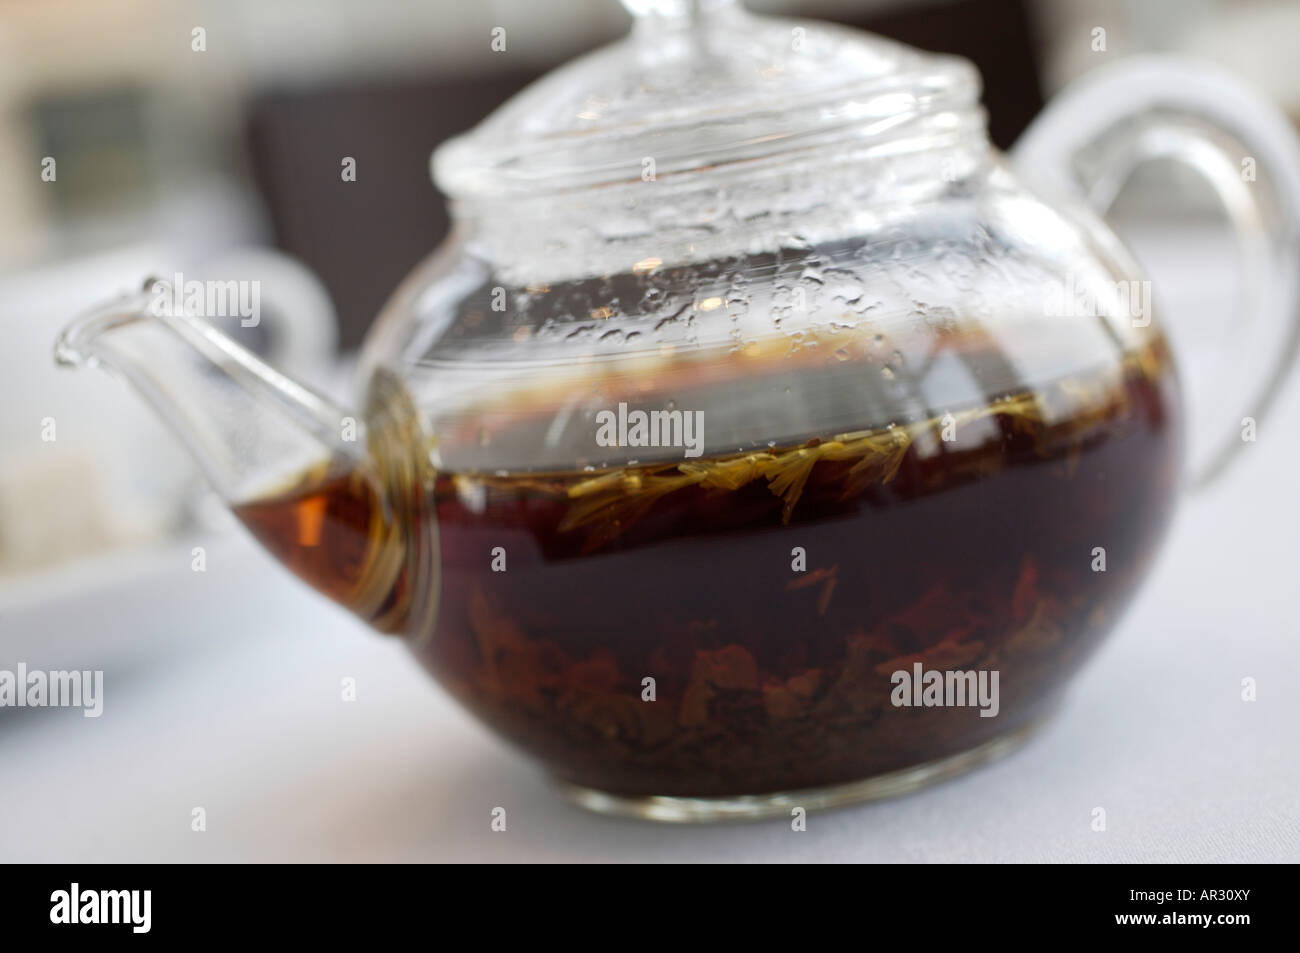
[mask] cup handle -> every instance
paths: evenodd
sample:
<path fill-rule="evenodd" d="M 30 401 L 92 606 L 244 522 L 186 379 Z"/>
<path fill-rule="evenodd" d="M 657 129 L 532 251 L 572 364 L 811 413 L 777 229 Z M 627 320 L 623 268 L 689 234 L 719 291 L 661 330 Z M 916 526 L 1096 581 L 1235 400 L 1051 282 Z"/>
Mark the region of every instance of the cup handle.
<path fill-rule="evenodd" d="M 1145 56 L 1131 58 L 1086 74 L 1053 100 L 1016 143 L 1010 158 L 1026 182 L 1048 196 L 1081 202 L 1104 215 L 1138 166 L 1155 159 L 1174 159 L 1198 172 L 1214 190 L 1235 232 L 1244 305 L 1233 334 L 1234 348 L 1216 363 L 1213 380 L 1185 380 L 1191 394 L 1188 475 L 1192 487 L 1204 486 L 1218 476 L 1243 442 L 1247 416 L 1261 426 L 1300 350 L 1300 139 L 1284 114 L 1255 91 L 1215 67 L 1177 57 Z"/>

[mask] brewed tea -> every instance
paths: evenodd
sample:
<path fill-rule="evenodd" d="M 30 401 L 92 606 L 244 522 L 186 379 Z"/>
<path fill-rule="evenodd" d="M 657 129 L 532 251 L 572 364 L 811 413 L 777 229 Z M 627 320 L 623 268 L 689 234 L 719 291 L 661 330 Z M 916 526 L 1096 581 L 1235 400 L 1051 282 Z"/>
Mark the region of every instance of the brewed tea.
<path fill-rule="evenodd" d="M 371 476 L 351 471 L 314 477 L 288 494 L 243 505 L 236 510 L 255 535 L 315 586 L 412 639 L 415 652 L 437 678 L 478 716 L 576 784 L 619 794 L 718 796 L 807 788 L 859 779 L 948 756 L 1029 725 L 1111 625 L 1142 575 L 1170 511 L 1177 471 L 1177 429 L 1166 345 L 1157 337 L 1104 374 L 1068 376 L 1028 391 L 992 395 L 979 406 L 753 452 L 594 470 L 504 473 L 441 472 L 385 517 Z M 997 718 L 983 718 L 973 708 L 899 707 L 891 702 L 891 674 L 920 662 L 928 670 L 998 670 L 1001 695 Z M 438 581 L 414 584 L 411 550 L 437 548 Z"/>

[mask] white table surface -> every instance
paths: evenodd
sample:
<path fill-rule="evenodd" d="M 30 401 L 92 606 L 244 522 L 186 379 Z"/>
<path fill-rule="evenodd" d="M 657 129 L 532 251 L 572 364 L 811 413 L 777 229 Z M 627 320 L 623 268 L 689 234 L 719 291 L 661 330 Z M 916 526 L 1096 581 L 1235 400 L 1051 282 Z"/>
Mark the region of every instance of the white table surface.
<path fill-rule="evenodd" d="M 785 819 L 744 825 L 675 827 L 592 816 L 559 800 L 536 767 L 498 741 L 443 695 L 395 642 L 376 635 L 296 583 L 237 533 L 208 541 L 208 572 L 190 572 L 189 539 L 157 552 L 121 555 L 0 599 L 0 667 L 86 667 L 96 644 L 105 645 L 106 705 L 101 719 L 55 709 L 0 712 L 0 861 L 422 861 L 1300 861 L 1300 501 L 1295 488 L 1300 466 L 1300 385 L 1293 378 L 1280 408 L 1221 482 L 1185 500 L 1152 577 L 1116 632 L 1071 687 L 1061 711 L 1027 746 L 1004 760 L 912 796 L 809 816 L 807 831 L 793 832 Z M 490 811 L 507 808 L 507 831 L 490 831 Z M 344 676 L 357 678 L 357 701 L 340 700 Z M 1257 679 L 1258 701 L 1242 702 L 1240 682 Z M 207 831 L 191 831 L 191 810 L 206 809 Z M 1092 831 L 1092 810 L 1106 810 L 1107 830 Z"/>

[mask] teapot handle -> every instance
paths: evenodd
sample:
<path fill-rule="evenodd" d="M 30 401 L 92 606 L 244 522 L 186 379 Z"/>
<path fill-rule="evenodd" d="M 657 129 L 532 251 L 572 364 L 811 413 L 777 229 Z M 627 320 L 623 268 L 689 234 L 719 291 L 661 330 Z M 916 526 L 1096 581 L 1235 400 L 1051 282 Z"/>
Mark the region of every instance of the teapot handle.
<path fill-rule="evenodd" d="M 1199 488 L 1218 476 L 1244 438 L 1247 416 L 1259 424 L 1274 403 L 1300 349 L 1300 139 L 1283 113 L 1241 82 L 1214 67 L 1176 57 L 1146 56 L 1132 58 L 1087 74 L 1059 95 L 1030 126 L 1012 150 L 1011 160 L 1029 184 L 1056 198 L 1079 200 L 1104 215 L 1137 167 L 1153 159 L 1174 159 L 1194 169 L 1209 183 L 1225 210 L 1237 237 L 1244 308 L 1233 324 L 1233 349 L 1222 349 L 1210 380 L 1188 380 L 1189 482 Z"/>

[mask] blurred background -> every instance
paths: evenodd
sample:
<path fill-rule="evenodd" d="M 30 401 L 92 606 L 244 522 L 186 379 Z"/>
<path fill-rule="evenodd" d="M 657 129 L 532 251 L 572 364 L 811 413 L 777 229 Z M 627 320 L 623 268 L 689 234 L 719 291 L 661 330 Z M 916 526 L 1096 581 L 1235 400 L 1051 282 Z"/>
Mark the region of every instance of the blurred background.
<path fill-rule="evenodd" d="M 55 369 L 51 343 L 69 317 L 154 275 L 259 278 L 265 291 L 259 327 L 226 329 L 301 378 L 347 400 L 349 359 L 392 289 L 446 234 L 448 214 L 428 175 L 430 152 L 548 70 L 627 31 L 630 17 L 612 0 L 0 0 L 0 438 L 0 666 L 105 668 L 110 699 L 101 725 L 71 712 L 0 711 L 0 763 L 25 766 L 0 792 L 0 859 L 414 857 L 425 847 L 479 851 L 466 833 L 385 826 L 380 817 L 422 816 L 433 790 L 451 807 L 537 784 L 386 643 L 296 585 L 235 529 L 161 425 L 124 386 L 99 374 Z M 1150 51 L 1190 53 L 1234 71 L 1300 121 L 1300 4 L 1292 0 L 745 0 L 751 10 L 835 21 L 973 60 L 983 76 L 992 140 L 1007 149 L 1055 91 L 1102 63 Z M 1164 253 L 1123 228 L 1171 310 L 1230 311 L 1236 289 L 1219 280 L 1235 250 L 1206 187 L 1176 171 L 1149 169 L 1128 188 L 1114 215 L 1146 220 L 1177 207 L 1181 234 L 1204 223 L 1204 242 Z M 1259 586 L 1249 605 L 1198 606 L 1197 624 L 1217 624 L 1205 643 L 1240 651 L 1218 636 L 1297 615 L 1282 586 Z M 1248 559 L 1235 570 L 1196 562 L 1164 570 L 1208 596 L 1256 586 Z M 1076 759 L 1037 765 L 1016 795 L 1087 789 Z M 345 720 L 336 699 L 340 671 L 383 685 L 384 704 Z M 236 833 L 200 846 L 187 838 L 190 804 L 217 804 Z M 1015 859 L 1012 834 L 948 810 L 938 812 L 988 834 L 986 858 Z M 1294 544 L 1245 536 L 1218 544 L 1294 564 Z M 914 857 L 921 848 L 889 823 L 869 837 L 886 856 Z M 1159 641 L 1124 671 L 1136 698 L 1146 671 L 1167 672 Z M 579 824 L 564 814 L 540 848 L 563 857 Z M 1169 710 L 1185 727 L 1243 717 L 1240 703 L 1231 713 Z M 1169 589 L 1137 613 L 1152 626 L 1168 625 Z M 968 803 L 1000 802 L 1008 786 L 987 773 L 969 782 L 990 789 Z M 1146 859 L 1177 858 L 1152 846 L 1167 815 L 1150 814 Z M 896 809 L 922 813 L 939 851 L 946 842 L 921 798 Z M 1261 752 L 1241 749 L 1248 763 L 1223 765 L 1223 776 L 1247 778 Z M 1125 778 L 1159 787 L 1177 776 L 1156 767 Z M 1055 823 L 1054 809 L 1014 801 L 1024 816 Z M 357 181 L 340 188 L 340 156 L 357 158 Z M 1275 456 L 1273 471 L 1239 468 L 1246 475 L 1294 473 L 1294 460 Z M 1293 654 L 1251 657 L 1259 669 L 1293 664 Z M 449 776 L 427 760 L 430 747 L 468 777 Z M 1078 846 L 1127 858 L 1119 840 Z M 1191 739 L 1166 751 L 1193 757 L 1206 746 Z M 492 28 L 507 29 L 506 52 L 489 49 Z M 690 840 L 708 857 L 723 833 Z M 1234 501 L 1282 498 L 1238 487 Z M 1113 697 L 1119 683 L 1092 678 L 1092 690 Z M 313 744 L 345 760 L 337 764 L 310 757 Z M 1093 29 L 1106 29 L 1106 53 L 1092 50 Z M 1276 515 L 1279 528 L 1295 527 L 1294 508 Z M 53 182 L 42 176 L 47 157 L 57 161 Z M 1211 545 L 1193 536 L 1182 553 Z M 1095 731 L 1059 722 L 1056 732 Z"/>

